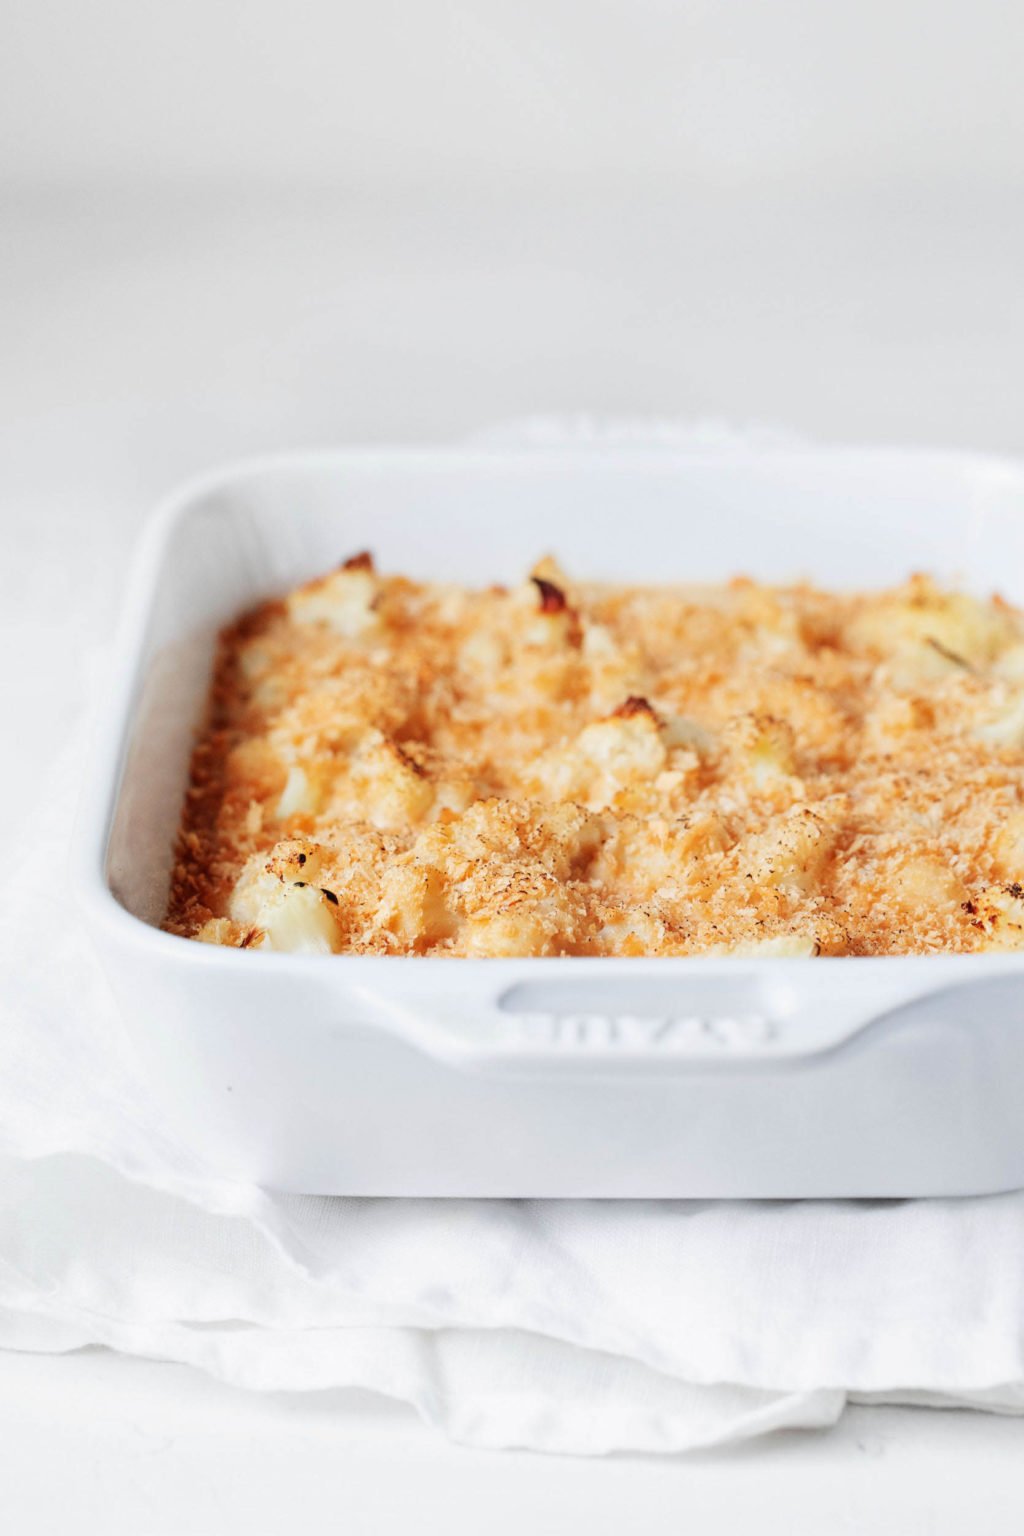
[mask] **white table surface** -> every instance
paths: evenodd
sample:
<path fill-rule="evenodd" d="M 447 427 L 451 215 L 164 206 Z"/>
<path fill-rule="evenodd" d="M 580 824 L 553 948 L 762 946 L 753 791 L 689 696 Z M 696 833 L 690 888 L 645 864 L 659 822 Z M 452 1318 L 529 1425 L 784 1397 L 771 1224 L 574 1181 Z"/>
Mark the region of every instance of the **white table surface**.
<path fill-rule="evenodd" d="M 407 1409 L 360 1394 L 252 1395 L 218 1386 L 183 1368 L 90 1352 L 71 1358 L 7 1356 L 0 1363 L 0 1527 L 12 1533 L 91 1532 L 114 1536 L 280 1536 L 282 1532 L 431 1536 L 486 1532 L 488 1536 L 554 1536 L 635 1531 L 653 1536 L 815 1533 L 863 1533 L 867 1536 L 933 1536 L 937 1531 L 1017 1536 L 1024 1506 L 1019 1469 L 1024 1423 L 957 1411 L 932 1412 L 895 1408 L 853 1408 L 829 1436 L 787 1433 L 741 1447 L 678 1458 L 615 1457 L 599 1461 L 463 1449 L 432 1438 Z"/>
<path fill-rule="evenodd" d="M 1015 452 L 1024 451 L 1024 212 L 993 191 L 889 196 L 880 188 L 840 202 L 822 194 L 742 200 L 669 188 L 657 202 L 606 193 L 521 201 L 489 191 L 454 202 L 425 189 L 371 200 L 322 194 L 271 200 L 200 194 L 27 194 L 6 197 L 0 216 L 0 683 L 20 722 L 0 757 L 0 816 L 15 817 L 83 695 L 89 641 L 108 635 L 132 536 L 152 499 L 183 475 L 238 453 L 344 442 L 456 438 L 509 416 L 562 410 L 766 421 L 828 439 L 925 442 Z M 956 1412 L 855 1408 L 829 1436 L 790 1434 L 738 1450 L 678 1459 L 615 1458 L 603 1463 L 462 1451 L 434 1439 L 406 1410 L 357 1396 L 247 1397 L 174 1367 L 89 1353 L 66 1357 L 0 1356 L 0 1530 L 186 1533 L 295 1530 L 505 1532 L 732 1529 L 899 1532 L 1019 1531 L 1024 1515 L 1024 1422 Z"/>

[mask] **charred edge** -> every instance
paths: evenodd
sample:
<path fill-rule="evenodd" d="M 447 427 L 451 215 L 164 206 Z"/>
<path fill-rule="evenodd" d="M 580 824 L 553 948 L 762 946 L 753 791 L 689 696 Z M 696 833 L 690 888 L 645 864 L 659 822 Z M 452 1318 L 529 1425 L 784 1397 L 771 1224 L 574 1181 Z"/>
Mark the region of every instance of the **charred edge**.
<path fill-rule="evenodd" d="M 647 699 L 642 696 L 630 696 L 613 711 L 613 718 L 627 719 L 641 715 L 646 715 L 657 721 L 657 714 Z"/>
<path fill-rule="evenodd" d="M 307 857 L 305 853 L 301 852 L 297 856 L 297 861 L 300 866 L 304 866 L 306 862 Z"/>
<path fill-rule="evenodd" d="M 364 550 L 356 553 L 343 560 L 339 568 L 342 570 L 375 572 L 375 567 L 372 552 Z"/>
<path fill-rule="evenodd" d="M 336 894 L 325 888 L 320 888 L 321 893 L 332 905 L 337 906 L 339 905 L 339 900 Z"/>
<path fill-rule="evenodd" d="M 966 900 L 961 904 L 962 908 L 968 915 L 973 916 L 976 914 L 977 910 L 976 903 L 972 900 Z"/>
<path fill-rule="evenodd" d="M 533 575 L 531 579 L 537 588 L 540 596 L 540 612 L 550 614 L 562 613 L 567 607 L 567 600 L 564 592 L 555 584 L 543 578 Z"/>
<path fill-rule="evenodd" d="M 239 948 L 246 949 L 258 943 L 263 937 L 263 930 L 254 926 L 247 931 L 241 940 Z"/>
<path fill-rule="evenodd" d="M 1012 882 L 1005 887 L 1006 892 L 1014 899 L 1021 899 L 1024 895 L 1024 887 L 1018 882 Z"/>

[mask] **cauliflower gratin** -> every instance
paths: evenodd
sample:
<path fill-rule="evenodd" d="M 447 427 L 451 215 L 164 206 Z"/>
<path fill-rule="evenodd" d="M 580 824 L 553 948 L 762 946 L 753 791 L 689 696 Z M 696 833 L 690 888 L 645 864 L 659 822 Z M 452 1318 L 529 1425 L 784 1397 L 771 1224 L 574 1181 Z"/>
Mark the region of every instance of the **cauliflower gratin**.
<path fill-rule="evenodd" d="M 220 945 L 302 953 L 457 956 L 877 955 L 1024 948 L 1024 616 L 999 598 L 981 602 L 916 576 L 897 590 L 851 595 L 737 579 L 722 587 L 632 587 L 574 583 L 547 559 L 520 586 L 476 591 L 379 574 L 367 554 L 249 614 L 222 635 L 207 722 L 194 752 L 166 922 L 170 931 Z"/>

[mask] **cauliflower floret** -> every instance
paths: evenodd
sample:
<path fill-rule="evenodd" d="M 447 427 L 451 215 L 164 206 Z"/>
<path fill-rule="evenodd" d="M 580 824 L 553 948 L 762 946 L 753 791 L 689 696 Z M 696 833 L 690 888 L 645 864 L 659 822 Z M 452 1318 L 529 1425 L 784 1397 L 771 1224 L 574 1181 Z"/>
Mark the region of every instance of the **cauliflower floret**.
<path fill-rule="evenodd" d="M 535 704 L 540 700 L 561 700 L 572 693 L 580 673 L 580 619 L 560 586 L 546 576 L 535 575 L 503 598 L 491 628 L 468 637 L 459 648 L 459 666 L 476 684 L 485 683 L 489 708 L 499 712 L 519 712 L 525 704 Z"/>
<path fill-rule="evenodd" d="M 586 902 L 580 888 L 563 882 L 537 862 L 509 865 L 497 878 L 471 879 L 461 882 L 457 894 L 465 909 L 460 931 L 463 953 L 468 956 L 558 955 L 574 951 L 577 932 L 586 927 Z"/>
<path fill-rule="evenodd" d="M 745 777 L 757 789 L 762 789 L 794 777 L 796 770 L 794 733 L 788 722 L 766 715 L 747 715 L 735 719 L 728 734 L 728 744 L 731 757 Z"/>
<path fill-rule="evenodd" d="M 376 635 L 380 629 L 380 621 L 375 609 L 380 583 L 367 556 L 355 556 L 328 576 L 308 583 L 292 592 L 286 599 L 289 617 L 295 622 L 325 626 L 344 638 L 365 640 Z"/>
<path fill-rule="evenodd" d="M 755 884 L 803 893 L 811 892 L 819 882 L 824 867 L 835 845 L 837 834 L 836 829 L 805 806 L 796 806 L 773 826 L 744 844 L 741 850 L 741 859 Z"/>
<path fill-rule="evenodd" d="M 596 937 L 595 947 L 598 953 L 615 954 L 631 957 L 639 957 L 662 954 L 671 946 L 673 936 L 661 915 L 649 907 L 638 906 L 626 911 L 622 911 L 608 917 Z"/>
<path fill-rule="evenodd" d="M 574 741 L 544 754 L 536 765 L 536 785 L 542 797 L 553 801 L 572 800 L 596 811 L 609 806 L 620 791 L 634 784 L 654 779 L 666 766 L 668 756 L 656 716 L 644 699 L 629 699 L 612 717 L 586 725 Z"/>
<path fill-rule="evenodd" d="M 893 894 L 903 905 L 913 908 L 932 908 L 938 905 L 956 906 L 963 902 L 967 893 L 957 872 L 950 864 L 938 856 L 927 854 L 916 854 L 907 858 L 893 875 Z"/>
<path fill-rule="evenodd" d="M 645 695 L 650 683 L 649 675 L 635 646 L 625 645 L 607 626 L 589 618 L 580 620 L 582 636 L 580 651 L 589 689 L 589 706 L 597 713 L 610 713 L 624 697 Z"/>
<path fill-rule="evenodd" d="M 426 818 L 434 802 L 434 789 L 423 769 L 396 744 L 377 732 L 369 732 L 351 762 L 349 784 L 341 793 L 342 801 L 348 798 L 346 791 L 351 791 L 359 810 L 371 824 L 382 830 L 397 830 L 420 823 Z"/>
<path fill-rule="evenodd" d="M 1011 683 L 1024 683 L 1024 642 L 1018 642 L 1011 645 L 998 656 L 992 671 L 999 677 Z"/>
<path fill-rule="evenodd" d="M 1001 886 L 992 886 L 964 906 L 981 935 L 980 948 L 997 951 L 1024 949 L 1024 888 L 1017 882 Z"/>
<path fill-rule="evenodd" d="M 999 703 L 984 714 L 974 730 L 976 737 L 997 747 L 1020 750 L 1024 745 L 1024 691 L 1002 689 Z"/>
<path fill-rule="evenodd" d="M 927 577 L 917 576 L 900 591 L 865 608 L 846 626 L 845 637 L 850 644 L 884 655 L 911 652 L 932 668 L 941 659 L 954 666 L 985 667 L 1017 638 L 1011 615 L 994 604 L 981 602 L 965 594 L 944 591 Z M 924 652 L 929 646 L 934 654 L 926 658 Z"/>
<path fill-rule="evenodd" d="M 250 860 L 239 879 L 229 903 L 231 921 L 258 929 L 262 937 L 252 947 L 302 954 L 337 954 L 344 945 L 337 896 L 315 883 L 320 864 L 319 851 L 303 856 L 301 850 L 289 845 L 280 845 L 284 851 L 275 853 L 268 862 L 259 857 Z"/>
<path fill-rule="evenodd" d="M 458 918 L 448 904 L 446 882 L 441 870 L 406 859 L 403 863 L 393 865 L 386 869 L 381 882 L 379 902 L 379 922 L 413 951 L 420 953 L 454 936 L 458 928 Z"/>
<path fill-rule="evenodd" d="M 662 740 L 668 751 L 681 750 L 694 753 L 700 758 L 706 758 L 714 753 L 716 746 L 715 739 L 711 732 L 695 720 L 688 717 L 659 711 L 662 722 Z"/>
<path fill-rule="evenodd" d="M 276 807 L 276 816 L 280 821 L 297 814 L 315 815 L 319 808 L 320 796 L 318 787 L 313 783 L 307 770 L 297 764 L 289 766 L 286 782 Z"/>
<path fill-rule="evenodd" d="M 423 823 L 435 809 L 437 787 L 416 761 L 382 731 L 372 728 L 350 731 L 345 747 L 317 760 L 292 762 L 276 809 L 279 820 L 299 813 L 368 822 L 381 830 L 399 830 Z M 472 795 L 472 785 L 453 779 L 445 785 L 440 804 L 459 807 Z"/>

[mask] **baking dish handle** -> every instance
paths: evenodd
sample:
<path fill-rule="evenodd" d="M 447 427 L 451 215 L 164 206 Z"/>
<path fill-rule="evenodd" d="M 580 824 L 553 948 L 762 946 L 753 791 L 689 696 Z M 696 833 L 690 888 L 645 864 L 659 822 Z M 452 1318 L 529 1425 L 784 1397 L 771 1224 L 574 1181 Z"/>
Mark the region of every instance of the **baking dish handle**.
<path fill-rule="evenodd" d="M 931 1004 L 937 1020 L 964 1017 L 966 995 L 980 983 L 960 984 L 970 972 L 954 959 L 922 972 L 887 961 L 772 961 L 755 968 L 668 978 L 647 970 L 642 977 L 602 977 L 591 970 L 582 978 L 495 983 L 487 965 L 461 976 L 456 990 L 357 988 L 360 1013 L 419 1051 L 450 1066 L 505 1076 L 568 1075 L 582 1078 L 626 1071 L 650 1073 L 716 1068 L 734 1069 L 809 1059 L 846 1044 L 872 1024 L 909 1004 Z M 1017 961 L 1011 979 L 1024 1006 L 1024 973 Z M 858 966 L 857 978 L 837 967 Z"/>

